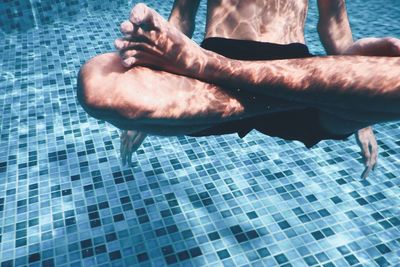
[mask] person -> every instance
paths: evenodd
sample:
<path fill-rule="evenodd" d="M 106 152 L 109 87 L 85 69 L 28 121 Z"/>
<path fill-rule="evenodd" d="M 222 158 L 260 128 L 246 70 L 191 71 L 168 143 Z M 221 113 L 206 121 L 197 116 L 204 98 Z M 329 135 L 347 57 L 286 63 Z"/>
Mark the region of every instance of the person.
<path fill-rule="evenodd" d="M 174 5 L 169 23 L 153 10 L 140 3 L 132 9 L 130 20 L 120 25 L 124 37 L 115 43 L 120 53 L 108 53 L 94 57 L 82 66 L 78 79 L 78 99 L 86 111 L 94 117 L 106 120 L 122 129 L 135 130 L 131 136 L 121 136 L 134 149 L 144 138 L 146 133 L 162 135 L 175 135 L 184 134 L 196 136 L 237 132 L 242 136 L 254 128 L 269 135 L 301 141 L 309 147 L 323 139 L 342 139 L 361 129 L 364 154 L 368 156 L 363 176 L 367 175 L 376 162 L 376 151 L 370 149 L 376 142 L 369 125 L 379 122 L 398 119 L 400 113 L 398 102 L 400 83 L 398 76 L 400 68 L 398 59 L 386 57 L 400 54 L 399 40 L 392 38 L 368 38 L 353 42 L 345 7 L 343 0 L 318 0 L 320 15 L 318 29 L 322 42 L 329 55 L 376 55 L 385 57 L 339 56 L 331 57 L 312 57 L 304 43 L 304 23 L 308 1 L 208 1 L 206 38 L 200 47 L 186 36 L 192 33 L 198 1 L 177 0 Z"/>

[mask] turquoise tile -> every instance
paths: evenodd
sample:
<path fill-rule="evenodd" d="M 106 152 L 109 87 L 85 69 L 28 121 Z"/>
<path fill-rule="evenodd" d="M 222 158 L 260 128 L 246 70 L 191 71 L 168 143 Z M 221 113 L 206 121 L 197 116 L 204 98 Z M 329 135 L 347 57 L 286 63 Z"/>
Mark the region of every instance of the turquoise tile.
<path fill-rule="evenodd" d="M 76 78 L 79 67 L 90 57 L 113 50 L 113 40 L 119 36 L 118 26 L 135 1 L 86 1 L 25 1 L 0 3 L 0 10 L 8 16 L 0 18 L 1 34 L 0 81 L 0 148 L 0 266 L 298 266 L 400 266 L 400 234 L 399 123 L 385 123 L 374 126 L 379 146 L 379 166 L 366 181 L 358 179 L 363 169 L 358 147 L 353 137 L 346 141 L 323 141 L 310 150 L 298 143 L 269 137 L 253 131 L 243 139 L 230 135 L 195 138 L 189 137 L 148 137 L 133 158 L 133 167 L 122 167 L 119 158 L 119 130 L 107 123 L 93 119 L 85 113 L 76 100 Z M 367 1 L 356 0 L 346 2 L 355 39 L 365 36 L 400 36 L 398 21 L 400 10 L 395 0 L 381 1 L 373 0 Z M 311 1 L 306 26 L 306 40 L 313 54 L 324 54 L 316 32 L 317 12 L 315 3 Z M 198 15 L 194 40 L 199 43 L 203 38 L 206 10 L 203 0 Z M 173 1 L 144 1 L 167 18 Z"/>

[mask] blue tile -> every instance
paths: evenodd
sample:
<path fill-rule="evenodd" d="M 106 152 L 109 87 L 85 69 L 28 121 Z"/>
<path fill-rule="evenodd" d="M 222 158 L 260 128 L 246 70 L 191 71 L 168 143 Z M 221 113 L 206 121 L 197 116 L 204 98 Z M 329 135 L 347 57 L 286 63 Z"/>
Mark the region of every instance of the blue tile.
<path fill-rule="evenodd" d="M 133 158 L 132 167 L 122 167 L 119 161 L 119 131 L 110 124 L 90 118 L 76 101 L 76 78 L 79 67 L 90 57 L 113 50 L 112 41 L 120 35 L 118 25 L 136 1 L 35 1 L 17 1 L 0 2 L 0 29 L 8 34 L 1 34 L 0 81 L 0 147 L 4 149 L 0 156 L 0 266 L 165 266 L 275 266 L 399 266 L 400 240 L 399 197 L 400 173 L 397 167 L 400 141 L 399 123 L 387 123 L 374 126 L 380 149 L 380 164 L 367 180 L 358 180 L 363 168 L 358 146 L 352 138 L 345 142 L 325 141 L 308 150 L 298 143 L 272 138 L 253 131 L 243 139 L 230 135 L 195 138 L 191 137 L 148 137 Z M 395 1 L 355 0 L 347 3 L 355 40 L 364 36 L 400 36 L 398 25 L 399 8 Z M 306 28 L 306 42 L 314 54 L 324 54 L 316 32 L 317 12 L 315 3 L 311 3 Z M 194 39 L 198 43 L 202 39 L 206 13 L 205 2 L 201 2 Z M 144 1 L 167 17 L 173 1 Z"/>

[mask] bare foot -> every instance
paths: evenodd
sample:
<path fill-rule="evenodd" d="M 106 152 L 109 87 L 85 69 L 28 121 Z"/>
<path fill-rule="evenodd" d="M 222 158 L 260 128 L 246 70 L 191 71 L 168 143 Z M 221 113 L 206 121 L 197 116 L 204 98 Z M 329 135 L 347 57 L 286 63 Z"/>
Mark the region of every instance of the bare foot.
<path fill-rule="evenodd" d="M 141 132 L 131 130 L 125 131 L 127 130 L 123 130 L 121 133 L 120 140 L 121 141 L 120 148 L 120 152 L 122 161 L 122 165 L 124 166 L 128 163 L 129 166 L 131 166 L 131 161 L 132 155 L 140 146 L 146 137 L 146 134 Z"/>
<path fill-rule="evenodd" d="M 117 39 L 114 44 L 119 51 L 122 58 L 122 64 L 126 67 L 131 67 L 135 65 L 149 66 L 155 68 L 165 70 L 176 74 L 187 75 L 198 72 L 204 65 L 206 57 L 203 49 L 177 29 L 166 21 L 163 17 L 154 10 L 148 7 L 144 4 L 138 4 L 133 7 L 131 12 L 129 21 L 126 21 L 121 24 L 121 31 L 124 35 L 124 38 Z"/>

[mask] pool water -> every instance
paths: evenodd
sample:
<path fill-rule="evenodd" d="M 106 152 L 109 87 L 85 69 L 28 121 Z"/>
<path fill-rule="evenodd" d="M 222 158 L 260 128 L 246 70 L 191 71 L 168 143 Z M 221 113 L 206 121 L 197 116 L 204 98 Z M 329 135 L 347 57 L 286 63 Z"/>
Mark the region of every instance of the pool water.
<path fill-rule="evenodd" d="M 58 18 L 41 16 L 41 9 L 34 10 L 35 22 L 31 28 L 0 33 L 0 135 L 0 266 L 295 266 L 400 266 L 400 123 L 387 123 L 374 126 L 379 145 L 379 165 L 367 180 L 359 180 L 363 167 L 359 149 L 353 136 L 346 141 L 324 141 L 311 149 L 306 149 L 302 144 L 269 137 L 253 131 L 243 139 L 230 135 L 197 138 L 187 137 L 148 137 L 134 156 L 132 168 L 122 166 L 119 157 L 119 130 L 107 123 L 89 117 L 76 101 L 76 79 L 79 68 L 90 57 L 113 50 L 113 40 L 119 36 L 118 25 L 127 15 L 132 4 L 127 1 L 111 8 L 80 9 L 75 6 L 86 1 L 65 1 L 63 9 L 73 4 L 76 12 Z M 400 36 L 400 6 L 398 0 L 372 1 L 353 0 L 347 2 L 354 37 L 373 36 Z M 317 10 L 312 0 L 307 23 L 306 39 L 312 53 L 324 54 L 316 32 Z M 199 11 L 194 39 L 200 43 L 204 29 L 205 5 L 203 0 Z M 172 0 L 164 1 L 144 1 L 167 18 L 171 8 Z M 4 10 L 6 2 L 0 2 L 0 10 Z"/>

